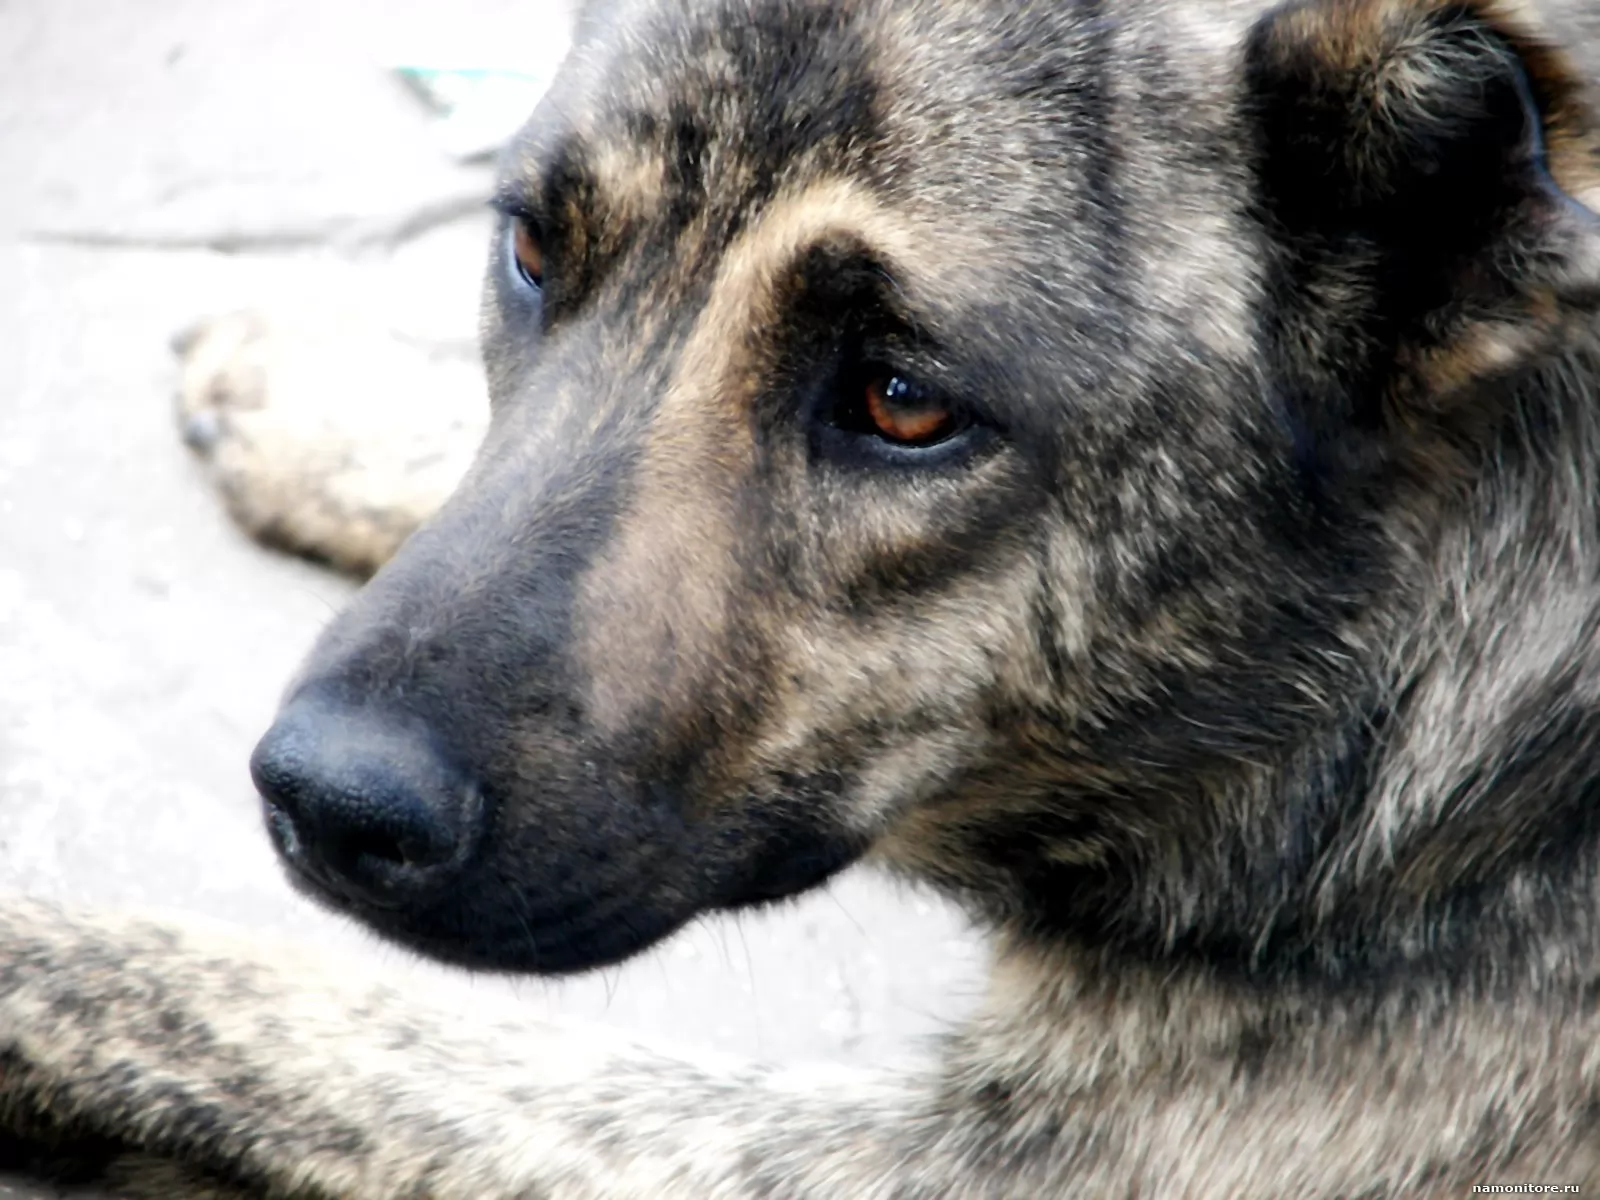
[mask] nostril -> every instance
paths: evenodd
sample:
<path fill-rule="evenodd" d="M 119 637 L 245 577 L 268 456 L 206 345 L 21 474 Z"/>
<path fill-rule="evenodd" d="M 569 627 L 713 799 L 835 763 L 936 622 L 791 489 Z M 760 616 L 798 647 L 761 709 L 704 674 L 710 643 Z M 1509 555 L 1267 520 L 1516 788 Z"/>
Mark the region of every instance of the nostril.
<path fill-rule="evenodd" d="M 329 856 L 337 861 L 355 864 L 364 858 L 388 865 L 403 866 L 412 865 L 414 858 L 406 854 L 398 840 L 374 831 L 359 831 L 355 833 L 334 838 L 329 848 Z"/>
<path fill-rule="evenodd" d="M 359 830 L 351 833 L 333 835 L 326 839 L 315 858 L 330 877 L 329 881 L 336 891 L 389 908 L 403 900 L 408 887 L 429 877 L 429 864 L 406 855 L 399 840 L 375 831 Z"/>
<path fill-rule="evenodd" d="M 387 814 L 391 819 L 344 825 L 333 824 L 326 830 L 322 852 L 330 861 L 355 867 L 370 866 L 386 869 L 400 868 L 421 871 L 450 859 L 458 848 L 455 831 L 421 811 L 403 811 Z"/>
<path fill-rule="evenodd" d="M 298 861 L 303 857 L 304 847 L 297 826 L 288 812 L 270 798 L 264 795 L 266 819 L 270 836 L 279 853 L 290 861 Z"/>

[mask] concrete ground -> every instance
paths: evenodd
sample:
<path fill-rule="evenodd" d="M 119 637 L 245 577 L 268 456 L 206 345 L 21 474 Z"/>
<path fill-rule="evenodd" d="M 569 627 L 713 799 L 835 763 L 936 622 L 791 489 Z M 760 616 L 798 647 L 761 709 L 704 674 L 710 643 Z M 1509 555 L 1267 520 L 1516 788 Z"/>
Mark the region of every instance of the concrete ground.
<path fill-rule="evenodd" d="M 531 0 L 340 0 L 10 0 L 0 8 L 0 427 L 0 886 L 101 904 L 158 904 L 350 946 L 352 954 L 419 972 L 435 972 L 295 899 L 280 878 L 259 828 L 245 760 L 297 658 L 351 589 L 325 571 L 260 550 L 236 533 L 173 429 L 171 335 L 199 315 L 241 305 L 335 295 L 370 302 L 404 345 L 460 355 L 471 339 L 485 218 L 436 219 L 469 209 L 488 186 L 484 171 L 457 166 L 440 148 L 426 114 L 382 68 L 403 61 L 453 65 L 550 60 L 565 39 L 560 11 Z M 772 915 L 708 920 L 628 967 L 565 983 L 456 978 L 461 1005 L 509 986 L 533 1019 L 557 1011 L 760 1057 L 878 1060 L 900 1057 L 969 1002 L 978 978 L 976 947 L 959 920 L 937 902 L 859 874 Z M 36 1193 L 0 1179 L 0 1196 Z"/>

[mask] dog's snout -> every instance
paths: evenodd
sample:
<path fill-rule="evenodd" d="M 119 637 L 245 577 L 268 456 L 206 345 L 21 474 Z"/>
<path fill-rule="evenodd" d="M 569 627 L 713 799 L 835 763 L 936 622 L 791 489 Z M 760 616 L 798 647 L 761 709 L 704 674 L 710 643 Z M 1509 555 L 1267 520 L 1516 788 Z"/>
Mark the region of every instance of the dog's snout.
<path fill-rule="evenodd" d="M 311 882 L 349 901 L 399 908 L 424 901 L 459 876 L 478 843 L 483 816 L 481 800 L 471 781 L 447 761 L 425 729 L 365 707 L 351 710 L 320 702 L 296 702 L 287 707 L 260 741 L 251 757 L 251 773 L 265 804 L 267 821 L 275 846 L 292 867 Z"/>

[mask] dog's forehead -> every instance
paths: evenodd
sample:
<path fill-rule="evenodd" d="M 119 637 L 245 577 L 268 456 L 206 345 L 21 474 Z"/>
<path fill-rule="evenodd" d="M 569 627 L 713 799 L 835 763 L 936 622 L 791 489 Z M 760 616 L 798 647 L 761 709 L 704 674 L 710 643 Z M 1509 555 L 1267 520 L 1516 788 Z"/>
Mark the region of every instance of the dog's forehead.
<path fill-rule="evenodd" d="M 715 0 L 641 0 L 606 7 L 603 20 L 592 18 L 547 97 L 521 134 L 507 165 L 513 181 L 544 183 L 580 162 L 587 180 L 606 190 L 661 186 L 662 171 L 681 187 L 726 189 L 731 178 L 760 173 L 770 185 L 775 174 L 820 152 L 868 154 L 881 138 L 879 80 L 865 22 L 856 5 L 787 0 L 755 0 L 735 5 Z"/>
<path fill-rule="evenodd" d="M 525 130 L 511 162 L 514 173 L 532 179 L 577 152 L 618 165 L 647 155 L 695 159 L 706 172 L 816 174 L 829 157 L 874 165 L 891 180 L 909 168 L 931 176 L 1044 166 L 1056 187 L 1072 185 L 1076 174 L 1061 148 L 1102 142 L 1111 118 L 1112 81 L 1151 67 L 1151 41 L 1170 43 L 1172 57 L 1199 62 L 1206 42 L 1236 46 L 1241 27 L 1223 0 L 1199 10 L 1181 0 L 997 5 L 981 0 L 623 0 L 593 16 L 551 94 Z M 1160 82 L 1168 88 L 1195 71 L 1167 64 Z M 1215 83 L 1196 79 L 1197 91 Z"/>
<path fill-rule="evenodd" d="M 1234 101 L 1244 36 L 1260 0 L 1088 0 L 996 6 L 988 0 L 624 0 L 592 18 L 555 85 L 506 160 L 506 186 L 573 208 L 592 236 L 650 248 L 678 244 L 683 233 L 709 253 L 766 213 L 810 192 L 821 196 L 807 228 L 857 224 L 873 205 L 893 211 L 899 250 L 919 244 L 918 263 L 889 252 L 910 297 L 954 314 L 1003 293 L 1016 308 L 1005 324 L 1020 331 L 1044 323 L 1094 341 L 1112 290 L 1171 321 L 1202 325 L 1203 341 L 1236 345 L 1243 322 L 1235 294 L 1217 280 L 1249 274 L 1231 250 L 1242 241 L 1231 226 L 1242 178 Z M 836 204 L 842 180 L 862 203 Z M 1134 261 L 1118 247 L 1132 238 L 1145 249 Z"/>

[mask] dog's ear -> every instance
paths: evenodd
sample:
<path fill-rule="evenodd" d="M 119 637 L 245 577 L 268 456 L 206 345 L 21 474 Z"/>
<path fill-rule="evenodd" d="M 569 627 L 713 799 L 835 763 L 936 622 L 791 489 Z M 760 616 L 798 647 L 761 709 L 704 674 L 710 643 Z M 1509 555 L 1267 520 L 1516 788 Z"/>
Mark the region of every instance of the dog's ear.
<path fill-rule="evenodd" d="M 1589 206 L 1600 202 L 1600 140 L 1577 73 L 1509 4 L 1474 0 L 1307 0 L 1277 9 L 1254 26 L 1246 51 L 1247 102 L 1258 139 L 1261 207 L 1278 263 L 1278 301 L 1301 312 L 1285 336 L 1321 345 L 1325 369 L 1359 392 L 1443 404 L 1477 381 L 1515 369 L 1582 326 L 1600 306 L 1600 220 Z M 1346 324 L 1338 336 L 1314 327 L 1323 320 Z"/>

